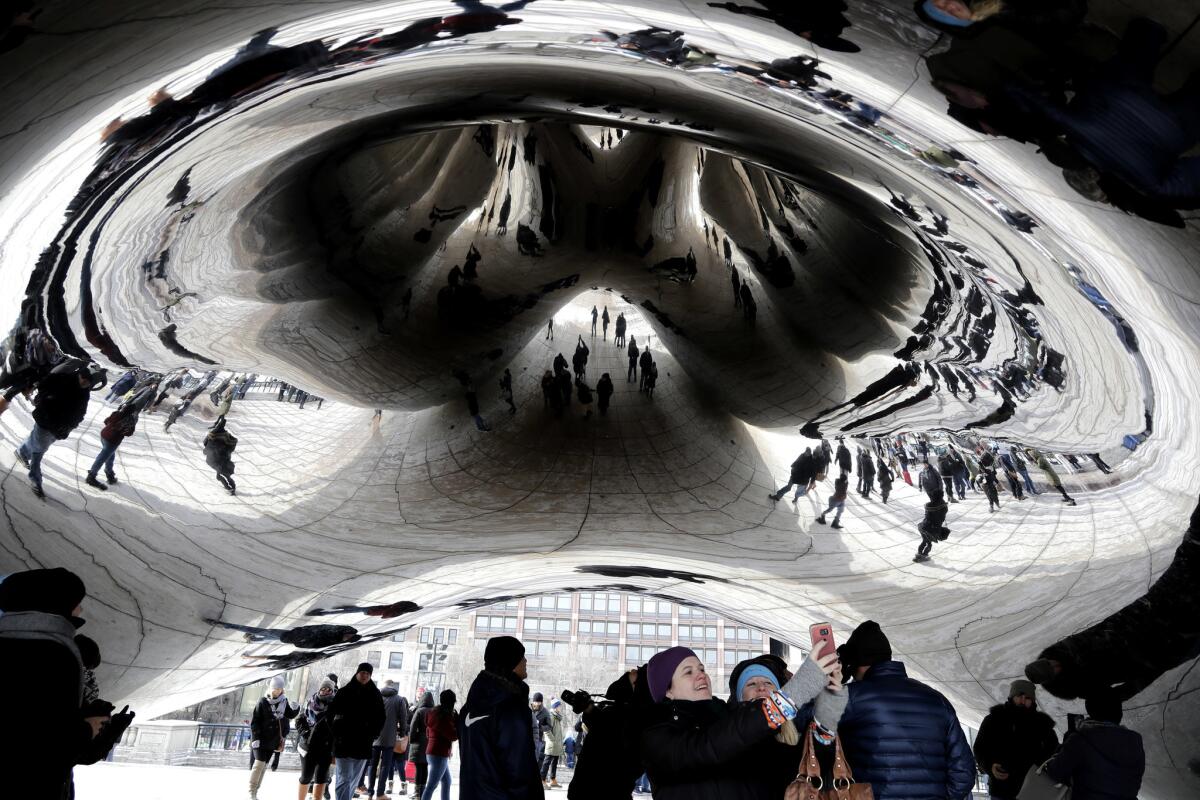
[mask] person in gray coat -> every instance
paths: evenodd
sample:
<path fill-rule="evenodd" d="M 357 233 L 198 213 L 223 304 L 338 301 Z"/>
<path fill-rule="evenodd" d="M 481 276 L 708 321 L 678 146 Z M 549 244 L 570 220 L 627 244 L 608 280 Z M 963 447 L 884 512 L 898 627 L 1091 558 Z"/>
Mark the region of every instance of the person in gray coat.
<path fill-rule="evenodd" d="M 395 745 L 398 737 L 399 726 L 407 724 L 407 703 L 397 690 L 395 681 L 388 679 L 380 691 L 383 701 L 385 717 L 379 734 L 373 742 L 371 759 L 369 763 L 367 783 L 368 795 L 377 798 L 386 798 L 385 789 L 392 772 Z"/>

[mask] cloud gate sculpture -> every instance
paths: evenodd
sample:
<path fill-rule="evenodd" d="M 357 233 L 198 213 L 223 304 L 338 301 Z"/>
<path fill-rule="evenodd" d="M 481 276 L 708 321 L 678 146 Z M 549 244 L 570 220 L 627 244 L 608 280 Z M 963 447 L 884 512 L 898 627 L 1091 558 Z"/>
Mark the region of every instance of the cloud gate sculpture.
<path fill-rule="evenodd" d="M 150 717 L 338 650 L 247 643 L 210 620 L 288 629 L 325 620 L 354 626 L 368 640 L 486 603 L 537 592 L 616 587 L 703 606 L 801 645 L 811 622 L 879 620 L 911 672 L 944 692 L 973 726 L 1039 652 L 1142 598 L 1175 559 L 1197 499 L 1200 238 L 1184 204 L 1123 205 L 1077 194 L 1037 147 L 980 132 L 949 116 L 922 57 L 947 43 L 900 2 L 790 4 L 706 3 L 689 0 L 227 4 L 179 3 L 48 4 L 33 28 L 6 34 L 0 248 L 6 359 L 0 572 L 65 565 L 87 581 L 89 634 L 103 643 L 105 693 Z M 1149 763 L 1142 797 L 1181 797 L 1198 792 L 1196 581 L 1178 581 L 1133 610 L 1147 630 L 1191 609 L 1155 670 L 1127 691 L 1126 721 L 1145 737 Z M 836 439 L 902 466 L 889 502 L 852 494 L 838 530 L 819 524 L 835 469 L 795 503 L 770 500 L 798 453 Z M 109 386 L 92 393 L 81 425 L 45 452 L 39 497 L 20 462 L 34 407 L 19 391 L 73 358 L 106 368 Z M 925 454 L 944 470 L 951 499 L 959 471 L 972 491 L 949 508 L 931 560 L 913 561 L 929 499 L 914 485 Z M 125 391 L 141 416 L 115 457 L 116 484 L 84 481 Z M 566 364 L 584 345 L 589 396 L 606 373 L 614 390 L 586 413 Z M 983 468 L 994 461 L 1004 495 L 998 510 L 985 509 Z M 1079 704 L 1046 698 L 1057 717 Z M 653 392 L 638 391 L 652 359 Z"/>

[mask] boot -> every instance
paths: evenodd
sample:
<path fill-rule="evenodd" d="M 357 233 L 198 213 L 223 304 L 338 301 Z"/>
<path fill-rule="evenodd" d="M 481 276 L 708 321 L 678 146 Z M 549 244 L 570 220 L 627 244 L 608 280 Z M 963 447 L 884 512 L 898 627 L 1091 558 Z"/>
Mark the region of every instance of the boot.
<path fill-rule="evenodd" d="M 425 786 L 424 784 L 415 783 L 413 789 L 413 798 L 420 798 L 423 794 Z"/>
<path fill-rule="evenodd" d="M 824 516 L 823 514 L 817 518 L 816 521 L 819 524 L 823 525 L 827 524 Z"/>
<path fill-rule="evenodd" d="M 107 486 L 99 482 L 94 474 L 88 473 L 84 482 L 88 485 L 103 491 L 107 491 Z"/>
<path fill-rule="evenodd" d="M 249 789 L 249 794 L 250 800 L 258 800 L 258 790 L 261 785 L 266 770 L 268 765 L 266 761 L 256 760 L 250 774 Z"/>

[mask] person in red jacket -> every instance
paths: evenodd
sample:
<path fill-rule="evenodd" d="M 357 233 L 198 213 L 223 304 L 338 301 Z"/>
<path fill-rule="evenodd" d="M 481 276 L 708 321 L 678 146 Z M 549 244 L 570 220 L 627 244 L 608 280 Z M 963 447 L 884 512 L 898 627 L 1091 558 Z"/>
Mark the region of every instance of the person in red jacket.
<path fill-rule="evenodd" d="M 442 800 L 450 800 L 451 777 L 449 771 L 449 763 L 453 742 L 458 740 L 455 705 L 457 698 L 452 690 L 446 689 L 439 694 L 439 706 L 428 714 L 426 724 L 426 757 L 428 764 L 428 779 L 420 800 L 432 800 L 436 788 L 440 782 Z"/>
<path fill-rule="evenodd" d="M 141 408 L 138 404 L 130 402 L 122 405 L 105 419 L 104 425 L 100 432 L 102 447 L 86 476 L 85 484 L 104 491 L 108 487 L 98 481 L 97 474 L 102 465 L 105 469 L 107 485 L 117 484 L 118 480 L 114 470 L 115 464 L 115 453 L 124 439 L 134 433 Z"/>

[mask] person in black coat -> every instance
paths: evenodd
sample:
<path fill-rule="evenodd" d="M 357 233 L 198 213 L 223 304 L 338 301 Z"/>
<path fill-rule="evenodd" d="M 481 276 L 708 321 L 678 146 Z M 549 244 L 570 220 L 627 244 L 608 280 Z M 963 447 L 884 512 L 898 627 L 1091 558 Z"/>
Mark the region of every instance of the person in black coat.
<path fill-rule="evenodd" d="M 331 719 L 333 734 L 333 755 L 336 760 L 336 800 L 351 800 L 353 790 L 363 773 L 371 755 L 373 743 L 385 719 L 385 711 L 381 693 L 372 679 L 373 667 L 368 661 L 360 664 L 353 678 L 337 692 L 327 712 Z"/>
<path fill-rule="evenodd" d="M 893 483 L 894 477 L 892 470 L 883 456 L 878 456 L 876 460 L 876 471 L 878 478 L 882 503 L 887 504 Z"/>
<path fill-rule="evenodd" d="M 1011 683 L 1008 702 L 993 706 L 981 724 L 973 747 L 978 769 L 988 776 L 988 789 L 991 797 L 1013 800 L 1018 796 L 1030 767 L 1042 765 L 1058 748 L 1058 738 L 1054 731 L 1054 719 L 1036 709 L 1036 687 L 1032 682 L 1022 679 Z"/>
<path fill-rule="evenodd" d="M 290 731 L 290 720 L 295 718 L 300 710 L 300 706 L 292 706 L 285 695 L 285 682 L 283 676 L 277 676 L 272 679 L 268 693 L 258 701 L 251 718 L 251 745 L 254 761 L 251 771 L 249 786 L 251 800 L 256 800 L 258 791 L 269 763 L 275 757 L 274 766 L 278 766 L 278 753 L 282 753 L 286 739 Z"/>
<path fill-rule="evenodd" d="M 332 677 L 325 677 L 309 700 L 302 715 L 297 719 L 297 726 L 301 739 L 299 749 L 302 755 L 301 775 L 299 779 L 300 791 L 306 793 L 308 788 L 312 786 L 313 800 L 323 800 L 333 758 L 333 734 L 327 711 L 335 695 L 337 687 Z"/>
<path fill-rule="evenodd" d="M 529 705 L 529 688 L 525 682 L 527 671 L 524 646 L 514 637 L 504 636 L 490 639 L 485 650 L 485 667 L 474 680 L 460 714 L 460 796 L 477 800 L 541 800 L 545 795 L 534 753 L 532 718 Z"/>
<path fill-rule="evenodd" d="M 12 573 L 0 585 L 0 676 L 8 687 L 25 687 L 33 674 L 46 691 L 12 691 L 5 705 L 10 723 L 0 727 L 0 750 L 7 764 L 20 766 L 6 775 L 5 796 L 58 800 L 66 796 L 72 766 L 79 762 L 106 723 L 107 716 L 83 717 L 84 669 L 75 639 L 76 629 L 85 623 L 79 617 L 86 592 L 83 582 L 68 570 L 57 568 Z"/>
<path fill-rule="evenodd" d="M 426 757 L 427 733 L 427 717 L 436 704 L 432 691 L 425 691 L 417 708 L 412 717 L 409 730 L 409 745 L 408 758 L 415 766 L 414 797 L 420 797 L 425 787 L 427 780 L 428 765 Z"/>
<path fill-rule="evenodd" d="M 61 365 L 40 381 L 33 411 L 34 426 L 26 440 L 15 453 L 27 469 L 31 487 L 37 497 L 44 497 L 42 482 L 41 462 L 47 449 L 55 442 L 66 439 L 82 420 L 86 412 L 90 391 L 103 385 L 99 368 L 91 369 L 77 360 Z"/>
<path fill-rule="evenodd" d="M 232 495 L 236 495 L 236 484 L 233 478 L 235 466 L 232 460 L 232 455 L 237 446 L 238 438 L 226 430 L 226 421 L 223 416 L 207 435 L 203 443 L 203 449 L 207 464 L 215 470 L 218 481 Z"/>
<path fill-rule="evenodd" d="M 1067 737 L 1058 753 L 1046 764 L 1045 773 L 1055 782 L 1068 784 L 1072 787 L 1071 800 L 1137 800 L 1145 767 L 1145 753 L 1141 735 L 1121 726 L 1122 708 L 1117 694 L 1109 692 L 1090 696 L 1085 703 L 1087 716 L 1074 734 Z"/>
<path fill-rule="evenodd" d="M 643 665 L 624 674 L 610 685 L 605 693 L 606 702 L 592 703 L 590 696 L 576 696 L 571 709 L 582 716 L 576 726 L 576 745 L 578 752 L 574 775 L 568 785 L 567 797 L 571 800 L 604 800 L 631 795 L 638 780 L 644 771 L 640 758 L 639 745 L 644 714 L 653 704 L 648 687 L 646 669 Z"/>
<path fill-rule="evenodd" d="M 606 416 L 612 394 L 614 393 L 614 387 L 608 372 L 603 374 L 596 387 L 596 393 L 598 397 L 598 405 L 601 416 Z"/>
<path fill-rule="evenodd" d="M 807 493 L 810 482 L 815 474 L 815 463 L 812 448 L 808 447 L 791 465 L 788 482 L 776 492 L 769 495 L 771 501 L 778 501 L 793 485 L 797 487 L 792 501 L 797 502 L 800 496 Z"/>
<path fill-rule="evenodd" d="M 836 450 L 835 460 L 839 467 L 843 473 L 850 473 L 852 469 L 852 462 L 850 453 L 843 440 L 839 438 L 839 443 Z"/>
<path fill-rule="evenodd" d="M 627 382 L 631 382 L 638 379 L 637 371 L 639 363 L 639 349 L 637 345 L 635 336 L 630 336 L 627 351 L 628 361 Z"/>

